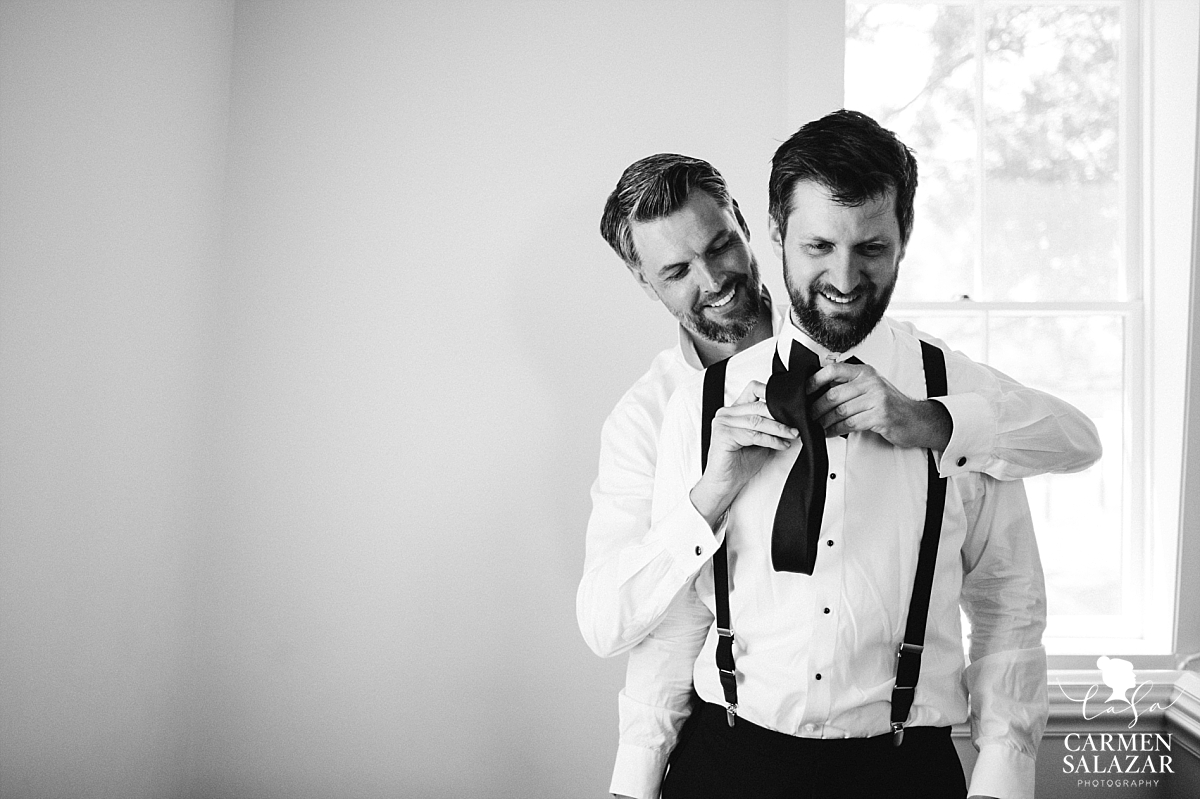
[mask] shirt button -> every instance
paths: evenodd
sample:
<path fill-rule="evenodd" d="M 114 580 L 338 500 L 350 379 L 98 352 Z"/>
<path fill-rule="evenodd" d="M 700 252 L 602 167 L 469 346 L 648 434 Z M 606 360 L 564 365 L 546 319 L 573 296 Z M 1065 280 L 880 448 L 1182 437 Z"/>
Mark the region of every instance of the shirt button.
<path fill-rule="evenodd" d="M 827 607 L 823 610 L 824 614 L 829 614 L 831 613 L 831 609 Z"/>
<path fill-rule="evenodd" d="M 702 555 L 703 551 L 701 546 L 696 546 L 695 550 L 695 554 L 698 556 Z"/>
<path fill-rule="evenodd" d="M 836 473 L 830 473 L 830 478 L 831 480 L 836 479 L 837 476 Z"/>
<path fill-rule="evenodd" d="M 822 675 L 819 673 L 818 672 L 815 676 L 816 680 L 818 680 L 818 681 L 822 679 Z"/>
<path fill-rule="evenodd" d="M 965 457 L 960 457 L 957 461 L 957 466 L 962 467 L 966 464 L 967 460 Z"/>
<path fill-rule="evenodd" d="M 827 540 L 827 546 L 831 547 L 835 545 L 834 544 L 833 540 Z"/>

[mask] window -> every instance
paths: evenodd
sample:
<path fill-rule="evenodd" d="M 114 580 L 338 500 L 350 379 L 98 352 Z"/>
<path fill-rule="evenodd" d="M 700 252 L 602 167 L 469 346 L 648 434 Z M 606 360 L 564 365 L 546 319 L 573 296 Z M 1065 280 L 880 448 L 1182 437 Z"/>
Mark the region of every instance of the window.
<path fill-rule="evenodd" d="M 1178 481 L 1178 471 L 1152 471 L 1155 403 L 1151 379 L 1147 287 L 1152 285 L 1143 247 L 1142 108 L 1139 4 L 1132 2 L 1008 2 L 963 0 L 939 3 L 847 2 L 845 106 L 869 113 L 916 151 L 921 173 L 914 230 L 891 311 L 1029 385 L 1044 389 L 1073 402 L 1096 422 L 1106 451 L 1100 463 L 1081 474 L 1044 476 L 1026 482 L 1047 579 L 1050 616 L 1046 639 L 1050 653 L 1169 653 L 1173 594 L 1159 580 L 1172 571 L 1174 553 L 1152 529 L 1150 477 Z M 1178 531 L 1177 509 L 1172 524 L 1158 514 L 1170 542 Z"/>

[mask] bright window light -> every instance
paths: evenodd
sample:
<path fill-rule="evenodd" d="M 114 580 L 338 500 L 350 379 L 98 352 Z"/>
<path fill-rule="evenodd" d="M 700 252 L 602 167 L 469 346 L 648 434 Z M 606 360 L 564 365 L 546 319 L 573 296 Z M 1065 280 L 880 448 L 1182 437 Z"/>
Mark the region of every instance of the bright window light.
<path fill-rule="evenodd" d="M 1126 2 L 986 2 L 929 3 L 847 2 L 845 106 L 872 115 L 915 151 L 921 169 L 913 230 L 891 312 L 1028 385 L 1054 393 L 1082 409 L 1097 424 L 1105 450 L 1101 462 L 1084 472 L 1025 481 L 1046 573 L 1050 616 L 1046 641 L 1051 654 L 1151 651 L 1145 620 L 1160 609 L 1151 608 L 1151 555 L 1142 496 L 1146 476 L 1143 276 L 1140 255 L 1137 136 L 1136 65 L 1130 63 L 1130 38 L 1138 34 Z"/>

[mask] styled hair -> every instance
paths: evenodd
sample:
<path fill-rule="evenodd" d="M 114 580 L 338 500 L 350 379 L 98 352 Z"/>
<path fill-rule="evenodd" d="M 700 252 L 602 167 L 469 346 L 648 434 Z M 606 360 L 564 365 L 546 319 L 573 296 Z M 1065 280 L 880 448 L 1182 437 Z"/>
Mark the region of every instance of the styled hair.
<path fill-rule="evenodd" d="M 671 153 L 659 153 L 638 160 L 625 169 L 605 204 L 600 226 L 601 235 L 629 267 L 640 267 L 641 263 L 632 238 L 631 223 L 652 221 L 674 213 L 685 203 L 693 190 L 702 190 L 724 208 L 732 207 L 744 232 L 749 235 L 735 200 L 730 196 L 726 182 L 719 172 L 707 161 Z"/>
<path fill-rule="evenodd" d="M 806 124 L 779 147 L 773 157 L 769 183 L 769 213 L 783 237 L 792 208 L 793 189 L 798 181 L 812 181 L 825 187 L 836 202 L 848 206 L 859 206 L 884 195 L 890 190 L 895 192 L 895 211 L 899 227 L 902 246 L 907 244 L 913 225 L 913 205 L 918 180 L 916 159 L 910 149 L 870 117 L 859 112 L 842 109 Z"/>

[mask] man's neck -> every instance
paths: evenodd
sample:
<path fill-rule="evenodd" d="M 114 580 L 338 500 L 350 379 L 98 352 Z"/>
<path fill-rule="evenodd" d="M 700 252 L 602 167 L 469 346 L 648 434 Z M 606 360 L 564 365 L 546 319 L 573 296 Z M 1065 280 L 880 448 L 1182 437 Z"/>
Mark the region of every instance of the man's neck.
<path fill-rule="evenodd" d="M 770 304 L 763 303 L 759 318 L 754 328 L 743 339 L 730 343 L 721 343 L 709 341 L 693 334 L 692 340 L 701 363 L 703 367 L 707 367 L 770 338 L 773 336 L 772 313 Z"/>

